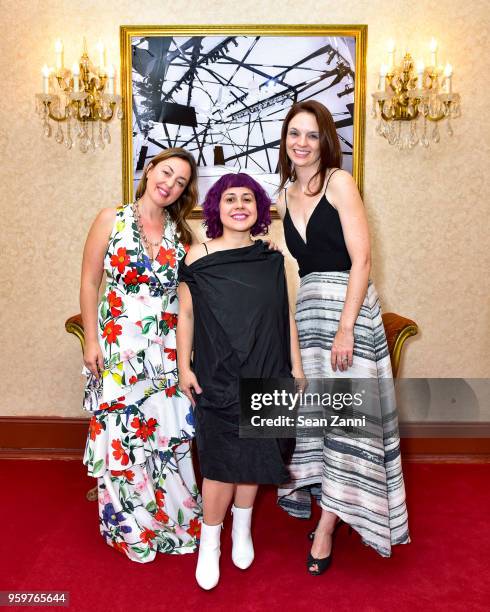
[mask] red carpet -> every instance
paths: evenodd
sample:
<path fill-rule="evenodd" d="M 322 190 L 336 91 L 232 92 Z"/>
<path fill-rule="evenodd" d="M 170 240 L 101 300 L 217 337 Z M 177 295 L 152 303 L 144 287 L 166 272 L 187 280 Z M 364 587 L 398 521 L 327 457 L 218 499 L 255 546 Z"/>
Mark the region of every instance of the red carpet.
<path fill-rule="evenodd" d="M 0 472 L 2 484 L 0 590 L 61 590 L 70 592 L 70 609 L 86 611 L 152 611 L 285 610 L 392 612 L 477 611 L 490 610 L 490 542 L 488 522 L 490 503 L 490 464 L 404 464 L 412 544 L 395 547 L 391 559 L 380 558 L 372 549 L 363 546 L 355 533 L 350 539 L 344 527 L 338 534 L 332 566 L 324 576 L 308 577 L 304 566 L 308 545 L 305 534 L 315 523 L 295 520 L 276 507 L 273 489 L 263 490 L 256 508 L 254 530 L 256 561 L 248 571 L 241 571 L 234 567 L 230 558 L 230 528 L 223 531 L 222 577 L 219 586 L 211 592 L 203 592 L 194 582 L 195 555 L 180 557 L 158 556 L 154 563 L 143 565 L 134 564 L 104 544 L 98 532 L 96 504 L 85 500 L 85 491 L 93 485 L 78 462 L 0 460 Z"/>

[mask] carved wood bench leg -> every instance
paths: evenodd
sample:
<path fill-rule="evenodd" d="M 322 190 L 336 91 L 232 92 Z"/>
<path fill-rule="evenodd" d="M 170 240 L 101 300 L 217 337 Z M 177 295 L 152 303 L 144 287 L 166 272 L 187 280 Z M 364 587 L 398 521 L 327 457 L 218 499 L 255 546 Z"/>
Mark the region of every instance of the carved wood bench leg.
<path fill-rule="evenodd" d="M 95 486 L 86 493 L 86 499 L 89 501 L 96 501 L 98 498 L 98 488 L 99 487 Z"/>

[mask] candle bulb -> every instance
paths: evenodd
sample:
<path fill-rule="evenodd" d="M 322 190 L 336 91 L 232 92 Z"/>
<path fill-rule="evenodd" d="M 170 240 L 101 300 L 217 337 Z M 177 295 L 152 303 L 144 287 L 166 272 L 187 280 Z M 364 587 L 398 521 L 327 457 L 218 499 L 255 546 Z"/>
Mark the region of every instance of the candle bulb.
<path fill-rule="evenodd" d="M 109 65 L 107 70 L 108 78 L 108 94 L 110 95 L 114 95 L 115 93 L 115 70 L 113 66 Z"/>
<path fill-rule="evenodd" d="M 59 74 L 63 68 L 63 45 L 62 41 L 58 39 L 55 43 L 56 66 L 56 69 Z"/>
<path fill-rule="evenodd" d="M 418 74 L 417 83 L 417 89 L 423 89 L 423 85 L 424 69 L 425 69 L 424 62 L 420 59 L 417 63 L 417 76 Z"/>
<path fill-rule="evenodd" d="M 445 80 L 445 93 L 451 94 L 452 92 L 452 68 L 451 64 L 447 63 L 444 70 Z"/>
<path fill-rule="evenodd" d="M 437 67 L 437 53 L 438 45 L 437 41 L 433 38 L 432 37 L 430 44 L 431 62 L 431 66 L 436 67 Z"/>
<path fill-rule="evenodd" d="M 388 51 L 388 70 L 390 71 L 394 68 L 394 63 L 395 41 L 393 39 L 389 39 L 387 47 Z"/>
<path fill-rule="evenodd" d="M 73 80 L 73 92 L 78 94 L 79 90 L 79 83 L 80 69 L 78 64 L 73 64 L 72 68 Z"/>
<path fill-rule="evenodd" d="M 43 92 L 43 94 L 48 94 L 49 92 L 49 77 L 50 71 L 47 65 L 45 64 L 42 68 L 41 73 L 42 71 Z"/>
<path fill-rule="evenodd" d="M 379 76 L 379 84 L 378 89 L 381 91 L 386 91 L 386 76 L 388 71 L 388 67 L 384 64 L 382 64 L 380 69 Z"/>

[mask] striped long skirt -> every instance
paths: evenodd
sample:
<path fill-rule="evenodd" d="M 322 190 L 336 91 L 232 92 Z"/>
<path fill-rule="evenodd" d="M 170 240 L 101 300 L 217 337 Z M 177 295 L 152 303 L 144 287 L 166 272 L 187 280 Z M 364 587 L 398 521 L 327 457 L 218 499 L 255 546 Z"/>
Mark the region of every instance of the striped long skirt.
<path fill-rule="evenodd" d="M 382 556 L 390 557 L 392 545 L 410 542 L 401 459 L 396 409 L 389 352 L 383 326 L 378 296 L 374 285 L 370 283 L 354 328 L 354 346 L 353 365 L 345 372 L 333 372 L 330 361 L 331 348 L 343 307 L 349 278 L 349 272 L 323 272 L 309 274 L 301 279 L 297 302 L 296 316 L 304 371 L 307 379 L 324 378 L 383 379 L 383 387 L 392 391 L 375 405 L 381 434 L 374 437 L 351 437 L 329 434 L 322 438 L 297 438 L 296 448 L 290 465 L 291 481 L 279 488 L 278 504 L 294 517 L 309 518 L 311 514 L 311 496 L 316 497 L 322 509 L 334 513 L 359 533 L 364 543 L 372 547 Z"/>

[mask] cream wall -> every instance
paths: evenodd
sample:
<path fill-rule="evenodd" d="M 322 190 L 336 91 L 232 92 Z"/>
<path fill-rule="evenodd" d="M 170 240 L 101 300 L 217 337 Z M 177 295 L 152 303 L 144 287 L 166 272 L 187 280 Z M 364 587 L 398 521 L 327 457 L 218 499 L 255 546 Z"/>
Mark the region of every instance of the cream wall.
<path fill-rule="evenodd" d="M 490 95 L 488 76 L 488 4 L 486 0 L 459 3 L 449 0 L 396 3 L 396 9 L 380 1 L 319 2 L 315 0 L 268 2 L 255 0 L 229 1 L 104 0 L 80 2 L 65 0 L 1 0 L 2 29 L 0 64 L 3 88 L 0 123 L 2 239 L 0 318 L 3 386 L 0 414 L 81 416 L 82 381 L 80 376 L 81 358 L 77 339 L 64 333 L 64 319 L 78 311 L 79 268 L 84 239 L 92 219 L 102 206 L 115 205 L 121 200 L 121 147 L 117 128 L 110 149 L 91 155 L 67 150 L 41 137 L 40 121 L 34 113 L 34 95 L 41 86 L 40 66 L 52 60 L 52 44 L 57 37 L 63 37 L 67 62 L 73 62 L 85 34 L 91 50 L 99 38 L 107 42 L 113 61 L 117 64 L 120 24 L 239 23 L 368 23 L 368 93 L 376 86 L 378 66 L 385 60 L 385 43 L 390 36 L 419 53 L 433 35 L 440 41 L 440 58 L 448 58 L 455 68 L 454 87 L 462 94 L 463 117 L 454 124 L 455 136 L 451 142 L 444 133 L 440 146 L 407 153 L 396 152 L 375 134 L 373 119 L 367 118 L 365 161 L 365 200 L 373 236 L 374 276 L 385 311 L 395 311 L 417 320 L 422 333 L 407 345 L 402 375 L 406 377 L 489 377 L 489 346 L 488 172 L 490 131 L 486 105 Z M 276 221 L 271 234 L 282 244 L 281 226 Z"/>

